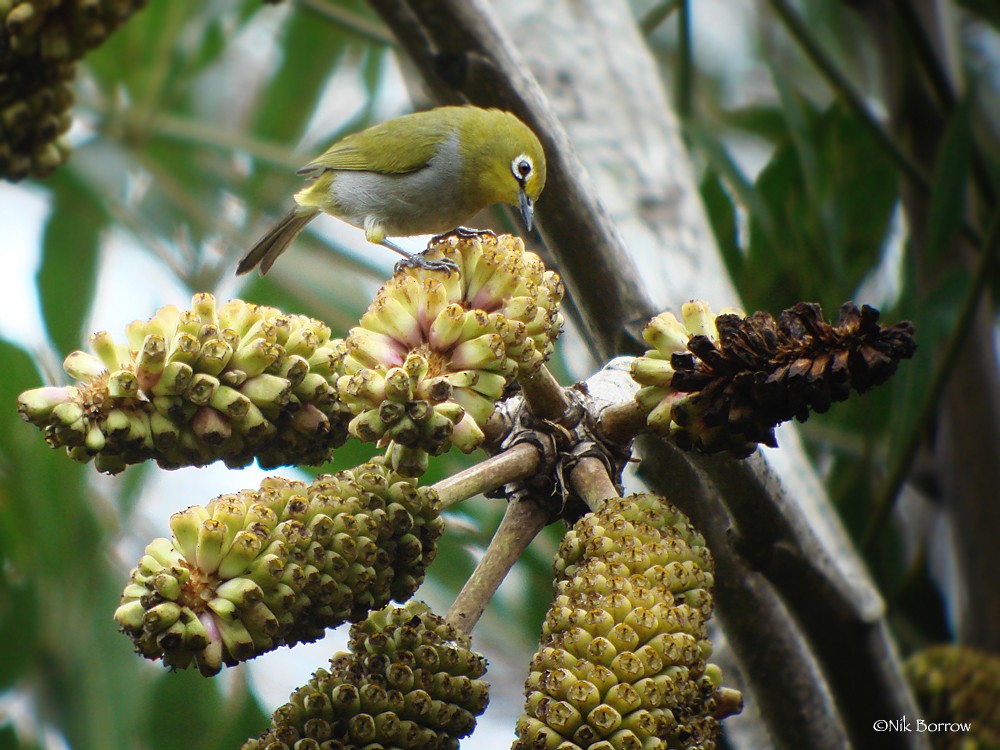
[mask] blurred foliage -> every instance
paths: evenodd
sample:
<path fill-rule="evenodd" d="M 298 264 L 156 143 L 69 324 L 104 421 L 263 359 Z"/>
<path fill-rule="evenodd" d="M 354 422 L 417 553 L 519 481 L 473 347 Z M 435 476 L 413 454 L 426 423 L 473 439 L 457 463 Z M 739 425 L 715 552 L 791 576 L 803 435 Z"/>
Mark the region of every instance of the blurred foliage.
<path fill-rule="evenodd" d="M 933 172 L 928 178 L 930 198 L 925 254 L 917 256 L 908 240 L 902 206 L 900 162 L 887 143 L 905 155 L 912 143 L 897 142 L 880 120 L 862 115 L 850 95 L 881 116 L 894 104 L 885 98 L 886 72 L 879 69 L 879 45 L 890 45 L 889 33 L 902 34 L 908 64 L 923 71 L 936 64 L 924 54 L 899 15 L 888 14 L 899 25 L 880 38 L 857 12 L 866 10 L 866 3 L 819 2 L 794 4 L 803 22 L 805 40 L 792 32 L 774 0 L 753 11 L 748 3 L 730 4 L 760 28 L 749 60 L 698 48 L 698 33 L 685 45 L 683 20 L 663 15 L 678 2 L 635 3 L 637 12 L 658 22 L 648 36 L 666 77 L 678 88 L 693 90 L 694 103 L 683 123 L 692 157 L 701 167 L 700 191 L 722 255 L 748 309 L 777 311 L 800 299 L 818 301 L 829 315 L 846 299 L 878 306 L 885 321 L 912 319 L 920 347 L 915 358 L 884 388 L 809 419 L 801 431 L 847 528 L 861 542 L 889 471 L 917 426 L 917 417 L 943 342 L 954 333 L 957 314 L 970 287 L 969 273 L 942 257 L 971 215 L 988 221 L 1000 164 L 996 159 L 998 132 L 988 112 L 997 99 L 996 81 L 1000 47 L 994 3 L 964 2 L 947 10 L 957 14 L 957 46 L 968 87 L 963 97 L 939 96 L 936 103 L 945 126 Z M 884 530 L 867 559 L 885 595 L 904 650 L 949 637 L 955 602 L 941 586 L 949 573 L 927 545 L 937 535 L 939 555 L 945 548 L 935 487 L 911 484 L 913 522 Z M 851 91 L 820 69 L 806 50 L 809 45 L 824 52 Z M 930 126 L 924 122 L 907 123 L 911 133 Z M 694 65 L 683 59 L 693 53 Z"/>
<path fill-rule="evenodd" d="M 51 364 L 83 344 L 111 235 L 127 238 L 183 296 L 171 301 L 184 306 L 193 290 L 246 298 L 319 317 L 344 332 L 371 298 L 385 270 L 316 235 L 303 236 L 270 275 L 237 288 L 231 276 L 235 259 L 299 184 L 293 170 L 340 134 L 401 109 L 393 50 L 374 13 L 360 0 L 333 0 L 265 5 L 256 0 L 155 0 L 81 65 L 73 159 L 43 184 L 52 206 L 40 247 L 37 293 L 48 339 L 31 351 L 0 341 L 0 404 L 0 587 L 0 714 L 14 722 L 0 726 L 0 748 L 57 747 L 59 737 L 71 748 L 225 748 L 259 732 L 272 706 L 258 707 L 241 668 L 223 682 L 167 672 L 134 656 L 110 617 L 145 530 L 134 512 L 153 471 L 135 468 L 109 483 L 50 449 L 12 412 L 16 394 L 44 382 L 33 360 Z M 865 123 L 827 88 L 771 15 L 735 0 L 716 3 L 722 14 L 730 4 L 755 17 L 758 34 L 747 24 L 748 60 L 703 60 L 697 30 L 712 19 L 692 14 L 693 37 L 679 45 L 675 11 L 685 3 L 634 1 L 666 79 L 690 94 L 691 109 L 685 125 L 691 155 L 700 168 L 701 191 L 716 237 L 747 308 L 777 311 L 799 300 L 820 301 L 829 317 L 849 298 L 877 305 L 888 322 L 909 316 L 916 323 L 921 349 L 890 386 L 810 419 L 803 434 L 851 533 L 862 534 L 876 493 L 925 392 L 936 343 L 949 333 L 968 280 L 961 272 L 943 275 L 932 288 L 919 291 L 900 220 L 899 169 Z M 910 555 L 898 533 L 870 559 L 886 590 L 903 643 L 913 645 L 945 637 L 950 613 L 926 551 Z M 545 609 L 556 529 L 550 529 L 523 560 L 518 587 L 496 600 L 477 630 L 477 641 L 503 645 L 505 658 L 527 660 Z M 930 233 L 940 245 L 955 234 L 973 156 L 989 161 L 989 151 L 971 133 L 996 133 L 979 119 L 988 111 L 971 100 L 950 112 L 946 154 L 935 173 Z M 446 602 L 461 586 L 501 516 L 501 502 L 479 500 L 463 504 L 431 570 L 430 592 Z M 803 3 L 817 35 L 861 92 L 877 92 L 879 75 L 871 48 L 881 42 L 862 34 L 848 2 Z M 1000 19 L 991 0 L 963 0 L 965 29 L 996 35 Z M 369 447 L 344 447 L 328 470 L 355 465 L 371 454 Z M 431 482 L 459 469 L 467 459 L 448 455 L 432 465 Z M 970 42 L 960 50 L 968 62 L 974 57 Z M 177 507 L 209 499 L 182 498 Z M 148 279 L 133 280 L 141 295 Z"/>

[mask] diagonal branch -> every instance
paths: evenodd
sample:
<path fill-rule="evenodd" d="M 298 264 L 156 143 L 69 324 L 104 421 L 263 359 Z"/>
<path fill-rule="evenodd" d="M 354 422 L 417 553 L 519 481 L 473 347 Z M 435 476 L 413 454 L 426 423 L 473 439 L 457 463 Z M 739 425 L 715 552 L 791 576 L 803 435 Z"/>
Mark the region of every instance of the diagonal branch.
<path fill-rule="evenodd" d="M 451 103 L 462 102 L 508 109 L 525 121 L 539 136 L 546 154 L 548 176 L 544 196 L 538 206 L 538 223 L 547 245 L 556 257 L 557 267 L 578 304 L 592 307 L 583 314 L 586 333 L 603 359 L 621 352 L 625 344 L 624 324 L 635 317 L 636 307 L 644 308 L 643 315 L 652 315 L 652 307 L 645 299 L 642 282 L 604 208 L 598 202 L 567 135 L 550 108 L 537 82 L 532 78 L 496 18 L 491 6 L 482 0 L 371 0 L 372 5 L 396 35 L 438 100 Z M 590 292 L 601 289 L 600 301 Z"/>
<path fill-rule="evenodd" d="M 666 450 L 646 453 L 643 464 L 657 488 L 677 503 L 684 494 L 691 507 L 683 507 L 706 534 L 716 556 L 718 577 L 716 593 L 720 616 L 743 665 L 753 680 L 753 694 L 763 707 L 776 747 L 844 747 L 851 739 L 871 742 L 854 704 L 836 705 L 831 698 L 831 686 L 844 687 L 837 674 L 825 674 L 841 645 L 831 642 L 821 623 L 795 616 L 805 603 L 804 588 L 819 579 L 835 595 L 828 607 L 842 610 L 841 617 L 867 626 L 845 634 L 857 666 L 860 654 L 869 654 L 871 664 L 854 676 L 886 687 L 898 683 L 899 665 L 887 636 L 880 601 L 816 481 L 802 481 L 809 470 L 792 434 L 784 437 L 785 449 L 768 457 L 782 465 L 797 502 L 790 502 L 773 476 L 765 475 L 762 461 L 733 476 L 728 491 L 756 494 L 760 505 L 779 518 L 795 509 L 794 520 L 782 527 L 792 549 L 819 553 L 822 560 L 839 559 L 839 565 L 788 569 L 770 580 L 731 548 L 728 535 L 730 518 L 715 486 L 730 465 L 702 466 L 688 455 Z M 622 352 L 623 330 L 637 317 L 649 317 L 649 278 L 639 278 L 573 154 L 569 141 L 494 16 L 492 7 L 482 0 L 370 0 L 393 31 L 441 102 L 464 101 L 512 109 L 538 133 L 550 161 L 551 177 L 539 206 L 542 227 L 584 319 L 585 334 L 603 355 Z M 576 2 L 560 18 L 589 13 L 596 29 L 608 14 L 629 12 L 626 2 Z M 607 423 L 619 436 L 635 423 L 633 412 L 608 410 Z M 710 234 L 695 226 L 690 233 L 705 240 L 685 249 L 698 257 L 712 254 Z M 901 734 L 886 738 L 886 747 L 920 748 L 923 736 Z M 912 703 L 906 691 L 892 691 L 880 705 L 906 706 L 913 716 Z M 695 184 L 673 183 L 675 205 L 678 193 L 698 195 Z M 622 93 L 625 108 L 635 88 Z M 782 599 L 800 597 L 792 606 Z"/>

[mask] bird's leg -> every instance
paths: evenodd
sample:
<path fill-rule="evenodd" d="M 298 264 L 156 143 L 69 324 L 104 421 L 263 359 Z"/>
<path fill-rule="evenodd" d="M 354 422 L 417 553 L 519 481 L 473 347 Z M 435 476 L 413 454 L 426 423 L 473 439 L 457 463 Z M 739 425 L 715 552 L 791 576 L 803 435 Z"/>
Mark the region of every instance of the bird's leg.
<path fill-rule="evenodd" d="M 486 229 L 477 229 L 459 226 L 443 234 L 433 236 L 431 240 L 431 244 L 439 242 L 453 236 L 465 239 L 471 239 L 488 236 L 495 239 L 496 235 L 492 230 Z"/>
<path fill-rule="evenodd" d="M 399 273 L 406 268 L 413 268 L 434 271 L 444 270 L 450 274 L 459 270 L 457 264 L 450 260 L 432 260 L 425 257 L 426 250 L 420 253 L 411 253 L 385 238 L 380 244 L 403 256 L 403 259 L 394 265 L 394 273 Z"/>

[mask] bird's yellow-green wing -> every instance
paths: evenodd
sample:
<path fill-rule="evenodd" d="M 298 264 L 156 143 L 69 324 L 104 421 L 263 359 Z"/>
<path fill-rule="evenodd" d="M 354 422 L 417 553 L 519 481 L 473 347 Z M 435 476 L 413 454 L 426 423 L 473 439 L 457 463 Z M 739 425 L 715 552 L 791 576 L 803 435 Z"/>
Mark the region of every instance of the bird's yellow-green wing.
<path fill-rule="evenodd" d="M 323 154 L 298 171 L 299 175 L 308 175 L 327 170 L 344 170 L 369 171 L 387 174 L 402 174 L 418 170 L 426 166 L 437 148 L 455 129 L 455 118 L 462 114 L 447 110 L 461 110 L 461 107 L 447 107 L 402 116 L 347 136 L 333 145 Z"/>

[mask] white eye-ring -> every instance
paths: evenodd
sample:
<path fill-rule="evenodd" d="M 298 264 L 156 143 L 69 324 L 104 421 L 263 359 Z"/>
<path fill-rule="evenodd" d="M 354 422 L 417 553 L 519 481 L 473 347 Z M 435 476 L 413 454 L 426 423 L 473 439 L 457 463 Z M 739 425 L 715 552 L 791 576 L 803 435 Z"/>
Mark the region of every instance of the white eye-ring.
<path fill-rule="evenodd" d="M 511 161 L 511 170 L 515 178 L 522 183 L 527 180 L 533 171 L 533 161 L 527 154 L 520 154 Z"/>

